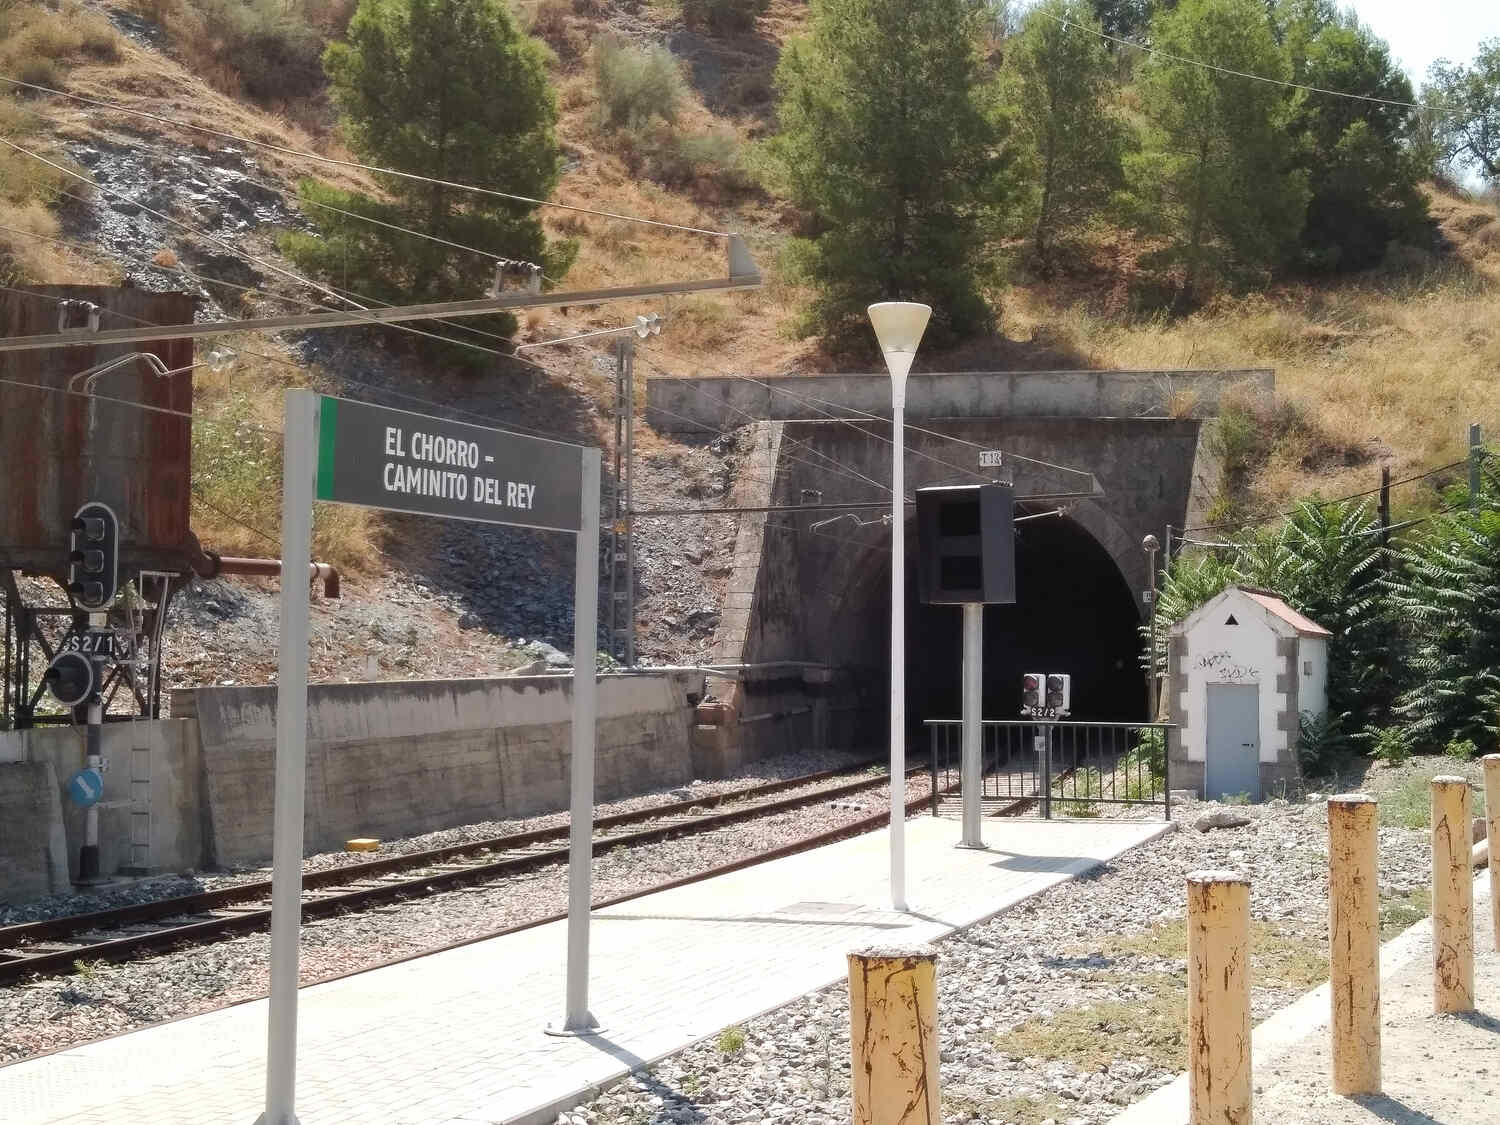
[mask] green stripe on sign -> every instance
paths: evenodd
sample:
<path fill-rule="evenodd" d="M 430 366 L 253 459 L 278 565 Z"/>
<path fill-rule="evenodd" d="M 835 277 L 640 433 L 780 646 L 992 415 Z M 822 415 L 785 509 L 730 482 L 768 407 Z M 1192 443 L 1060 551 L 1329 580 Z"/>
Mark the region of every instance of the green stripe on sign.
<path fill-rule="evenodd" d="M 327 500 L 333 498 L 335 454 L 337 433 L 338 399 L 326 396 L 319 396 L 320 418 L 316 486 L 316 498 Z"/>

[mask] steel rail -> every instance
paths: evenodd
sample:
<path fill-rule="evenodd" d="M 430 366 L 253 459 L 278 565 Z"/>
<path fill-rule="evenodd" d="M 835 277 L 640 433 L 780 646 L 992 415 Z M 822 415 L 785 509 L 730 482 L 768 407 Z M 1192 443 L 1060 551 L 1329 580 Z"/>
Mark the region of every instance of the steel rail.
<path fill-rule="evenodd" d="M 0 954 L 0 982 L 30 975 L 70 973 L 78 961 L 115 960 L 208 938 L 253 930 L 269 922 L 270 908 L 255 903 L 269 898 L 271 881 L 257 882 L 129 906 L 0 928 L 0 948 L 20 951 Z M 488 881 L 568 860 L 567 824 L 347 865 L 304 875 L 303 920 L 331 915 L 393 899 L 424 895 L 467 883 Z M 607 830 L 592 841 L 595 855 L 618 846 L 637 846 L 708 831 L 886 784 L 886 775 L 870 776 L 773 801 L 756 801 L 724 812 L 694 815 L 692 811 L 765 796 L 849 774 L 846 767 L 598 819 L 595 829 Z M 79 935 L 174 917 L 189 919 L 179 925 L 92 942 L 77 942 Z M 561 845 L 507 855 L 492 861 L 424 871 L 443 862 L 487 852 L 531 849 L 556 841 Z M 609 834 L 608 829 L 674 817 L 681 818 L 632 832 Z M 411 878 L 360 886 L 368 880 L 406 870 L 423 871 Z M 77 945 L 73 948 L 24 952 L 27 943 Z M 192 916 L 227 909 L 230 914 L 194 920 Z"/>

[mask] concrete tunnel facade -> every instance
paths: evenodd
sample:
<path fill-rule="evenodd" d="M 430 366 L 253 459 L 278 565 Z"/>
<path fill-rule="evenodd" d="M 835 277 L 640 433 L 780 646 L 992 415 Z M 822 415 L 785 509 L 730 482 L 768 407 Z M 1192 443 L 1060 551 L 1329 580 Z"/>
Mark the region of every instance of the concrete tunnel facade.
<path fill-rule="evenodd" d="M 924 486 L 977 482 L 979 449 L 1005 450 L 1002 474 L 1014 480 L 1018 502 L 1031 495 L 1089 492 L 1092 473 L 1104 494 L 1059 502 L 1021 503 L 1018 516 L 1067 507 L 1064 515 L 1028 521 L 1017 527 L 1017 605 L 985 608 L 985 718 L 1018 718 L 1022 672 L 1067 672 L 1073 676 L 1073 717 L 1109 721 L 1141 720 L 1147 709 L 1139 627 L 1148 618 L 1142 593 L 1151 583 L 1142 537 L 1201 522 L 1218 484 L 1217 465 L 1207 449 L 1217 398 L 1180 417 L 1071 417 L 1059 409 L 1030 417 L 1003 417 L 981 402 L 970 417 L 909 417 L 905 434 L 907 495 Z M 714 653 L 716 661 L 752 664 L 789 663 L 762 676 L 710 683 L 711 701 L 700 709 L 699 741 L 716 741 L 729 759 L 802 744 L 883 745 L 888 712 L 891 529 L 880 517 L 890 511 L 891 425 L 886 420 L 806 420 L 811 410 L 801 403 L 802 420 L 760 422 L 734 503 L 779 508 L 871 502 L 872 508 L 854 513 L 792 510 L 742 516 L 730 587 Z M 907 711 L 910 745 L 924 746 L 921 722 L 959 716 L 961 613 L 957 607 L 920 605 L 915 590 L 915 520 L 908 506 L 903 538 L 906 552 Z M 1267 372 L 1255 390 L 1269 392 Z"/>

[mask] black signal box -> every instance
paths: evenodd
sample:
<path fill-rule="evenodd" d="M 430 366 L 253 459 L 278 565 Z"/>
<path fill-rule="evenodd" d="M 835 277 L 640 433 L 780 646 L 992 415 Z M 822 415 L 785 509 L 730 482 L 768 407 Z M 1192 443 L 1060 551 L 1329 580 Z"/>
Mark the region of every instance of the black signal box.
<path fill-rule="evenodd" d="M 1013 604 L 1015 600 L 1015 548 L 1013 487 L 1005 484 L 927 487 L 916 490 L 919 595 L 924 604 Z"/>

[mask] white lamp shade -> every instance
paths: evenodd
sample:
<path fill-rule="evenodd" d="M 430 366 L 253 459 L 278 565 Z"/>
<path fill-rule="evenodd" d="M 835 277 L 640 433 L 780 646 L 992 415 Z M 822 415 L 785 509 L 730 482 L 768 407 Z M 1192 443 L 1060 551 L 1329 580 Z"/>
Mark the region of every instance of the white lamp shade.
<path fill-rule="evenodd" d="M 931 307 L 925 304 L 909 302 L 883 302 L 869 305 L 868 313 L 892 379 L 894 400 L 899 405 L 904 405 L 904 394 L 906 379 L 931 314 Z"/>

